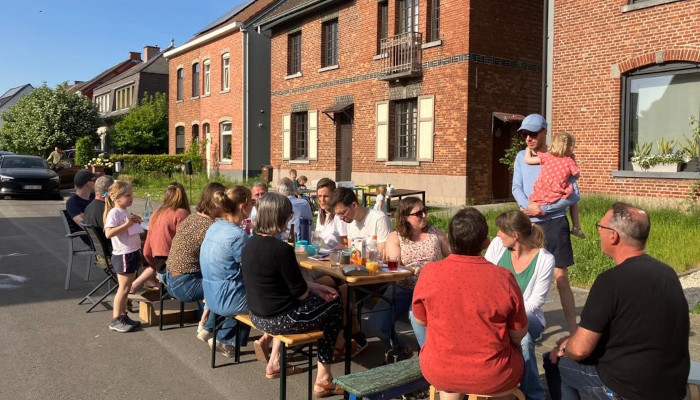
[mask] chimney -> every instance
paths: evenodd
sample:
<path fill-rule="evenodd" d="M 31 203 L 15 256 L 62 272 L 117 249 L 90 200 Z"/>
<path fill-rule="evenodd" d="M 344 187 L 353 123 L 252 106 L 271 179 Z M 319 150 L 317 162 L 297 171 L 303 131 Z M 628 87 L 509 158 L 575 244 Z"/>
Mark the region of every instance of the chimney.
<path fill-rule="evenodd" d="M 129 52 L 129 59 L 132 60 L 137 61 L 141 61 L 141 53 L 139 52 Z"/>
<path fill-rule="evenodd" d="M 157 46 L 145 46 L 143 51 L 144 57 L 144 62 L 146 62 L 159 53 L 160 53 L 160 48 Z"/>

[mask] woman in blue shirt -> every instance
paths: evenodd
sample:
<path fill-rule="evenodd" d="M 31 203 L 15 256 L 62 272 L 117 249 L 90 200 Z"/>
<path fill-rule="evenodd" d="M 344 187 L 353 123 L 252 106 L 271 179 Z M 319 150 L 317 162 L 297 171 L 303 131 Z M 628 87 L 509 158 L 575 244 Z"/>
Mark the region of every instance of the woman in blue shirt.
<path fill-rule="evenodd" d="M 200 262 L 203 280 L 202 285 L 207 306 L 212 312 L 211 319 L 214 313 L 227 317 L 217 333 L 216 347 L 218 352 L 227 357 L 233 357 L 235 349 L 235 328 L 237 323 L 232 316 L 247 313 L 248 307 L 243 279 L 240 267 L 241 255 L 248 238 L 241 226 L 244 219 L 248 218 L 253 207 L 254 203 L 249 189 L 242 186 L 237 186 L 215 193 L 213 200 L 221 209 L 223 213 L 222 217 L 211 225 L 207 231 L 200 250 Z M 241 326 L 241 344 L 246 345 L 250 328 L 246 326 Z M 210 347 L 214 345 L 213 338 L 208 341 Z"/>

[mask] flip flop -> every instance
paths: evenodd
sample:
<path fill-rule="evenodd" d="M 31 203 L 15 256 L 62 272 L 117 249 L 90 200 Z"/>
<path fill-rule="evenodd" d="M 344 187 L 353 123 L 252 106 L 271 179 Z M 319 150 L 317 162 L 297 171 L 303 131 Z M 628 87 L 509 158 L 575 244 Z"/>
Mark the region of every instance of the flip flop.
<path fill-rule="evenodd" d="M 340 395 L 344 393 L 344 390 L 339 386 L 330 382 L 326 383 L 315 383 L 316 386 L 323 388 L 323 391 L 318 391 L 314 389 L 313 394 L 314 398 L 323 398 L 331 396 Z"/>
<path fill-rule="evenodd" d="M 307 369 L 291 365 L 286 368 L 286 372 L 287 376 L 295 375 L 296 374 L 302 373 Z M 270 374 L 266 373 L 266 378 L 271 379 L 275 379 L 279 378 L 280 374 L 280 372 Z"/>
<path fill-rule="evenodd" d="M 259 340 L 255 340 L 254 343 L 254 348 L 256 359 L 257 359 L 262 362 L 267 363 L 269 360 L 269 347 L 267 346 L 263 346 L 263 345 Z"/>

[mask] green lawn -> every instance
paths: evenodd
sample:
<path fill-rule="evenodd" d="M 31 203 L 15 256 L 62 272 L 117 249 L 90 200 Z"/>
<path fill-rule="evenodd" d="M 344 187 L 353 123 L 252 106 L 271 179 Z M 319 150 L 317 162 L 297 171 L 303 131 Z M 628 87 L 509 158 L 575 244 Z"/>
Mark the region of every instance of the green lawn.
<path fill-rule="evenodd" d="M 647 253 L 665 262 L 671 266 L 679 273 L 695 268 L 700 267 L 700 248 L 698 244 L 700 236 L 700 210 L 696 207 L 693 212 L 685 213 L 677 209 L 667 208 L 648 209 L 652 225 L 649 239 L 647 243 Z M 579 203 L 581 223 L 587 239 L 581 239 L 571 236 L 575 260 L 575 265 L 569 268 L 569 274 L 572 285 L 582 287 L 589 288 L 595 279 L 601 272 L 614 266 L 613 261 L 601 252 L 595 225 L 609 208 L 615 199 L 610 197 L 596 196 L 586 196 Z M 484 212 L 490 227 L 490 237 L 495 236 L 497 230 L 493 221 L 503 210 Z M 449 219 L 445 217 L 429 216 L 431 223 L 441 228 L 446 232 Z"/>
<path fill-rule="evenodd" d="M 250 187 L 253 182 L 261 180 L 260 176 L 255 176 L 244 182 L 233 182 L 220 175 L 211 179 L 207 178 L 206 174 L 195 174 L 191 176 L 192 197 L 190 194 L 190 176 L 181 172 L 173 173 L 170 177 L 165 174 L 151 173 L 130 173 L 126 172 L 118 176 L 121 179 L 129 180 L 133 184 L 135 197 L 146 197 L 146 194 L 151 194 L 154 200 L 161 201 L 164 190 L 168 184 L 174 181 L 183 184 L 187 192 L 189 198 L 190 204 L 195 205 L 204 187 L 211 181 L 217 181 L 228 187 L 235 185 L 240 184 Z"/>

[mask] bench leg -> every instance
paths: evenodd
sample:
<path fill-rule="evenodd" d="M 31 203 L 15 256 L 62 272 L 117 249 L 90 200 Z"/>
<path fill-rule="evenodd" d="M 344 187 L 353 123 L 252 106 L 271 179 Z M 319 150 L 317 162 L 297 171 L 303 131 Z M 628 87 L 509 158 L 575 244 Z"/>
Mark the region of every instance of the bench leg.
<path fill-rule="evenodd" d="M 286 356 L 286 352 L 287 348 L 285 343 L 282 341 L 280 348 L 280 391 L 279 396 L 280 400 L 286 400 L 286 382 L 287 376 L 286 369 L 287 363 Z"/>
<path fill-rule="evenodd" d="M 235 336 L 236 334 L 235 341 L 234 361 L 236 364 L 240 363 L 240 356 L 241 350 L 240 352 L 241 342 L 241 323 L 238 321 L 234 321 L 236 322 L 235 331 Z"/>
<path fill-rule="evenodd" d="M 213 337 L 211 361 L 211 368 L 213 369 L 217 367 L 215 367 L 216 353 L 217 329 L 218 327 L 218 315 L 210 311 L 213 315 L 214 322 L 213 333 Z"/>
<path fill-rule="evenodd" d="M 159 288 L 159 308 L 160 312 L 159 323 L 159 330 L 162 331 L 163 329 L 163 310 L 164 302 L 163 298 L 164 294 L 164 284 L 160 281 Z"/>
<path fill-rule="evenodd" d="M 183 327 L 184 325 L 184 317 L 185 307 L 185 303 L 181 301 L 180 304 L 180 327 Z"/>
<path fill-rule="evenodd" d="M 310 344 L 309 342 L 308 353 L 307 375 L 308 383 L 308 400 L 312 400 L 312 393 L 313 389 L 312 374 L 313 342 L 311 342 Z"/>

